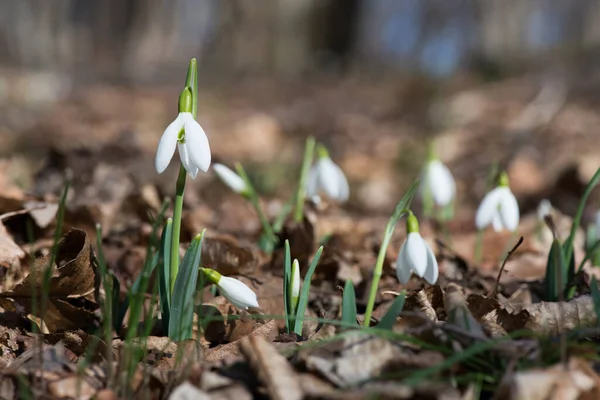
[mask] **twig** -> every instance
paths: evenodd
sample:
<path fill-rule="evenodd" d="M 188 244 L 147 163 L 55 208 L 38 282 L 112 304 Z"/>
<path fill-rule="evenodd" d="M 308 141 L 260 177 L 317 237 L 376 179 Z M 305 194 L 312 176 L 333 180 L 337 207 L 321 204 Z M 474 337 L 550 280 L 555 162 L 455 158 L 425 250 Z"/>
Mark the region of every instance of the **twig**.
<path fill-rule="evenodd" d="M 501 268 L 499 272 L 494 286 L 488 295 L 489 298 L 495 298 L 497 294 L 498 288 L 500 281 L 502 275 L 506 264 L 509 259 L 512 255 L 522 243 L 524 239 L 522 235 L 515 245 L 507 254 L 501 266 Z"/>

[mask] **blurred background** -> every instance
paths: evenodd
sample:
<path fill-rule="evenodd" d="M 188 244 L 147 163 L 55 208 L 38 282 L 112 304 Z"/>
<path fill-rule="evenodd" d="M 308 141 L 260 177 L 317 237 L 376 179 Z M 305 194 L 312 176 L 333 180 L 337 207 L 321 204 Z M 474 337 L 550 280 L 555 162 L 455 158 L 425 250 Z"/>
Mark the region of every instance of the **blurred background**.
<path fill-rule="evenodd" d="M 352 190 L 349 210 L 389 213 L 409 182 L 416 178 L 423 163 L 427 140 L 434 139 L 440 158 L 449 165 L 458 181 L 459 201 L 470 219 L 485 190 L 486 175 L 493 161 L 508 170 L 513 187 L 525 211 L 534 209 L 543 196 L 567 212 L 573 212 L 583 186 L 600 164 L 599 122 L 596 92 L 600 82 L 600 1 L 510 0 L 226 0 L 0 0 L 0 140 L 5 193 L 9 181 L 38 196 L 60 192 L 62 170 L 71 168 L 86 200 L 103 198 L 96 188 L 89 194 L 83 188 L 125 175 L 129 191 L 154 181 L 160 194 L 171 193 L 175 167 L 158 178 L 153 169 L 154 150 L 164 128 L 176 115 L 177 98 L 190 57 L 198 58 L 200 69 L 200 107 L 198 120 L 209 135 L 214 158 L 230 165 L 239 160 L 245 163 L 263 193 L 271 197 L 285 195 L 296 176 L 305 138 L 311 134 L 330 147 L 332 156 L 348 174 Z M 210 206 L 214 177 L 210 174 L 196 179 L 196 198 Z M 109 170 L 97 172 L 103 164 Z"/>

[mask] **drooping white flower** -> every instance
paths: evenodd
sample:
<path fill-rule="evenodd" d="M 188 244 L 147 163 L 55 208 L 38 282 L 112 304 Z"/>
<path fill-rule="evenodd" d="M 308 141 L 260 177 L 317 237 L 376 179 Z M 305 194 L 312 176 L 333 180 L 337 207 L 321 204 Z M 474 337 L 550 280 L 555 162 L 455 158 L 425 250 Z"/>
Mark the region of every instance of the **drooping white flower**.
<path fill-rule="evenodd" d="M 242 310 L 246 310 L 251 307 L 254 308 L 258 308 L 259 306 L 256 295 L 249 287 L 239 280 L 229 277 L 222 276 L 217 285 L 222 295 L 234 306 Z"/>
<path fill-rule="evenodd" d="M 216 284 L 221 294 L 234 306 L 242 310 L 246 310 L 249 308 L 258 308 L 259 306 L 256 294 L 245 284 L 239 280 L 221 275 L 219 272 L 209 268 L 201 268 L 201 269 L 212 283 Z"/>
<path fill-rule="evenodd" d="M 549 200 L 547 199 L 542 199 L 539 204 L 537 210 L 537 215 L 538 219 L 541 223 L 545 221 L 545 217 L 551 214 L 552 206 Z"/>
<path fill-rule="evenodd" d="M 498 232 L 505 228 L 512 232 L 517 229 L 519 221 L 519 209 L 517 201 L 514 195 L 508 186 L 508 179 L 505 173 L 501 177 L 499 186 L 490 191 L 483 199 L 476 213 L 476 228 L 482 230 L 490 224 L 492 224 L 494 230 Z"/>
<path fill-rule="evenodd" d="M 215 172 L 222 182 L 235 192 L 239 194 L 244 194 L 247 189 L 246 184 L 242 178 L 236 173 L 232 170 L 226 166 L 222 164 L 217 163 L 212 166 Z"/>
<path fill-rule="evenodd" d="M 160 175 L 168 166 L 174 154 L 176 146 L 178 149 L 181 161 L 184 167 L 190 176 L 195 179 L 199 170 L 205 172 L 209 169 L 211 161 L 211 153 L 208 139 L 203 129 L 193 117 L 190 112 L 180 112 L 177 117 L 165 130 L 160 140 L 157 151 L 155 161 L 155 168 Z"/>
<path fill-rule="evenodd" d="M 349 184 L 343 172 L 339 166 L 334 163 L 328 155 L 325 149 L 321 147 L 318 159 L 314 165 L 310 168 L 307 179 L 306 188 L 307 197 L 316 198 L 323 193 L 331 199 L 342 203 L 347 201 L 349 197 Z"/>
<path fill-rule="evenodd" d="M 419 233 L 418 221 L 414 214 L 410 213 L 407 219 L 407 237 L 400 250 L 395 266 L 398 280 L 403 284 L 407 283 L 413 273 L 424 279 L 431 284 L 435 284 L 438 278 L 438 264 L 435 255 L 432 250 Z"/>
<path fill-rule="evenodd" d="M 429 194 L 432 196 L 433 200 L 437 206 L 444 207 L 451 203 L 455 196 L 455 181 L 449 169 L 440 161 L 436 159 L 431 159 L 426 165 L 422 175 L 422 180 L 420 190 L 423 197 Z"/>

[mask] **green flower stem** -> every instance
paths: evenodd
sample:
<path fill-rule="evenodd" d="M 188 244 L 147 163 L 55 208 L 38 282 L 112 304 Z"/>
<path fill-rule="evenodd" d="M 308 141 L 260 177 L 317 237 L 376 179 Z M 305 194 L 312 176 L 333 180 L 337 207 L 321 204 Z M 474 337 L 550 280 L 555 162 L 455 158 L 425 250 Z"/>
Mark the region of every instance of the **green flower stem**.
<path fill-rule="evenodd" d="M 377 291 L 379 283 L 383 270 L 387 249 L 392 238 L 396 224 L 406 213 L 413 213 L 408 209 L 419 183 L 418 181 L 415 181 L 397 205 L 386 226 L 384 235 L 377 259 L 373 275 L 371 287 L 364 317 L 363 325 L 367 327 L 369 326 L 376 298 Z M 418 224 L 415 217 L 411 224 L 414 229 L 416 221 L 416 229 L 418 230 Z"/>
<path fill-rule="evenodd" d="M 246 186 L 246 190 L 243 196 L 249 200 L 253 206 L 256 212 L 262 227 L 265 240 L 261 240 L 259 244 L 263 251 L 270 253 L 273 251 L 277 238 L 272 227 L 267 218 L 260 204 L 260 201 L 257 193 L 243 167 L 240 163 L 236 163 L 235 167 L 238 174 L 244 181 Z"/>
<path fill-rule="evenodd" d="M 306 195 L 306 181 L 309 170 L 313 159 L 315 148 L 315 139 L 311 135 L 306 141 L 304 156 L 298 186 L 296 198 L 296 205 L 294 217 L 295 222 L 300 223 L 303 219 L 303 212 L 304 202 Z"/>
<path fill-rule="evenodd" d="M 187 172 L 181 164 L 180 167 L 176 185 L 176 193 L 174 205 L 173 225 L 171 246 L 170 263 L 170 279 L 169 279 L 171 295 L 172 296 L 177 275 L 179 268 L 179 253 L 180 239 L 181 223 L 185 185 L 187 176 Z"/>

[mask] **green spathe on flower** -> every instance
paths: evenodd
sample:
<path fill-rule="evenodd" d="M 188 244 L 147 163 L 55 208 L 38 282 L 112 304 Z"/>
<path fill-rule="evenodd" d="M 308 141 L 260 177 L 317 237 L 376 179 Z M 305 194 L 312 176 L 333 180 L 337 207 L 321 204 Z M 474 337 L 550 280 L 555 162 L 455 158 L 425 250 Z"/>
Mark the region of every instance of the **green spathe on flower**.
<path fill-rule="evenodd" d="M 237 193 L 243 196 L 247 196 L 248 189 L 246 184 L 242 178 L 238 174 L 228 167 L 224 165 L 216 162 L 213 166 L 214 171 L 222 182 L 232 190 Z"/>
<path fill-rule="evenodd" d="M 306 185 L 306 195 L 310 198 L 318 198 L 319 195 L 324 194 L 332 200 L 342 203 L 347 201 L 349 197 L 349 184 L 341 168 L 332 161 L 325 147 L 320 144 L 317 149 L 318 158 L 314 165 L 309 169 Z"/>
<path fill-rule="evenodd" d="M 419 225 L 416 216 L 410 211 L 406 221 L 407 237 L 400 250 L 395 267 L 398 280 L 403 284 L 407 283 L 413 273 L 424 279 L 431 284 L 435 284 L 438 278 L 438 264 L 435 255 L 432 250 L 419 233 Z"/>
<path fill-rule="evenodd" d="M 181 93 L 179 99 L 179 113 L 175 120 L 166 128 L 160 140 L 157 150 L 155 161 L 155 168 L 160 175 L 168 166 L 174 154 L 176 146 L 178 149 L 181 161 L 188 174 L 194 179 L 200 170 L 205 172 L 209 169 L 211 161 L 211 153 L 208 139 L 203 129 L 194 118 L 192 114 L 192 94 L 189 88 L 185 87 Z"/>
<path fill-rule="evenodd" d="M 223 276 L 218 272 L 209 268 L 200 268 L 212 283 L 216 284 L 221 294 L 234 306 L 242 310 L 247 310 L 250 308 L 258 308 L 259 306 L 256 294 L 244 283 L 234 278 Z"/>
<path fill-rule="evenodd" d="M 489 192 L 482 201 L 477 211 L 475 220 L 477 229 L 481 230 L 491 224 L 494 230 L 498 232 L 504 229 L 511 231 L 515 231 L 518 227 L 520 214 L 517 201 L 514 195 L 509 188 L 508 176 L 503 172 L 500 176 L 498 186 Z"/>

